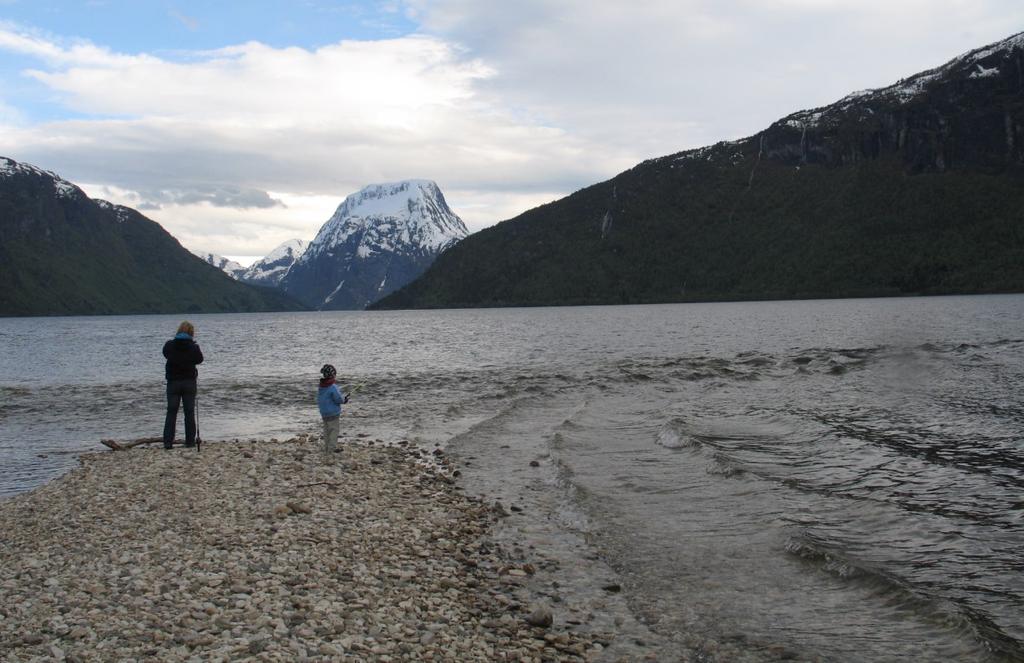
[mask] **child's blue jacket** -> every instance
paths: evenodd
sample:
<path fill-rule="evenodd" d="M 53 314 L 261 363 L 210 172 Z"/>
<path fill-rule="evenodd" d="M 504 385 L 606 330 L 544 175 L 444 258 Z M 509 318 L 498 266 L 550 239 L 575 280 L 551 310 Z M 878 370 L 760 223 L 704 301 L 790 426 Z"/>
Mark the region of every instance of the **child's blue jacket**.
<path fill-rule="evenodd" d="M 323 418 L 327 418 L 336 417 L 340 415 L 342 409 L 343 397 L 336 384 L 332 382 L 328 386 L 319 386 L 317 398 L 320 413 Z"/>

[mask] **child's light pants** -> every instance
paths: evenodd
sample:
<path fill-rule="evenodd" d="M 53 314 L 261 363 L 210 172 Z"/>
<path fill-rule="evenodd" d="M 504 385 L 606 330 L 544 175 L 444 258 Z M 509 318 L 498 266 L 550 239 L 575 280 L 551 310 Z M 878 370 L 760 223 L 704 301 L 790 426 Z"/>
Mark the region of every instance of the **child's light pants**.
<path fill-rule="evenodd" d="M 324 450 L 328 453 L 333 453 L 340 433 L 340 416 L 325 418 L 323 420 L 324 434 L 323 432 L 324 442 Z"/>

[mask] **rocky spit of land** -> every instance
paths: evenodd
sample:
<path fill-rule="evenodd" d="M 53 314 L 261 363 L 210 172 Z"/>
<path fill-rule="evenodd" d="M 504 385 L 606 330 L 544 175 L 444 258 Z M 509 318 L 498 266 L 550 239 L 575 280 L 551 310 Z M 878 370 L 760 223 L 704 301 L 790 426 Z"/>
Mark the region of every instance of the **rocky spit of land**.
<path fill-rule="evenodd" d="M 83 455 L 80 468 L 36 490 L 0 502 L 0 660 L 218 661 L 223 660 L 300 661 L 578 661 L 608 658 L 612 634 L 558 615 L 559 606 L 530 589 L 530 579 L 545 562 L 505 548 L 489 535 L 503 508 L 462 494 L 443 463 L 423 464 L 436 456 L 401 446 L 347 445 L 345 453 L 327 457 L 312 438 L 303 436 L 285 441 L 218 442 L 195 449 L 140 448 Z"/>

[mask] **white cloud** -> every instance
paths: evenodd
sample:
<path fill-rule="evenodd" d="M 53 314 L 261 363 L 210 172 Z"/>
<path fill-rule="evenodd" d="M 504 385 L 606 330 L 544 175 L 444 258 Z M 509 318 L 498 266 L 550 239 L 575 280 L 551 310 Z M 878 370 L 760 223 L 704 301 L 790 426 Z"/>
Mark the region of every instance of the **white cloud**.
<path fill-rule="evenodd" d="M 279 244 L 290 239 L 311 239 L 319 228 L 333 213 L 340 200 L 334 196 L 298 195 L 270 191 L 270 196 L 281 201 L 283 206 L 279 208 L 255 208 L 245 209 L 215 206 L 208 203 L 165 204 L 156 209 L 146 209 L 142 199 L 136 191 L 103 184 L 86 183 L 79 185 L 87 195 L 137 209 L 166 228 L 173 228 L 175 236 L 186 248 L 226 255 L 230 254 L 262 256 Z"/>
<path fill-rule="evenodd" d="M 591 143 L 597 139 L 615 150 L 632 146 L 647 157 L 751 134 L 789 112 L 831 103 L 853 90 L 886 85 L 900 78 L 940 64 L 966 50 L 1006 37 L 1024 27 L 1024 5 L 1015 0 L 648 0 L 638 4 L 530 0 L 514 3 L 481 3 L 474 0 L 406 0 L 410 11 L 431 33 L 457 43 L 501 73 L 481 84 L 505 105 L 523 108 Z"/>
<path fill-rule="evenodd" d="M 68 67 L 54 71 L 34 71 L 29 74 L 63 95 L 70 108 L 95 114 L 201 120 L 206 124 L 269 129 L 326 122 L 333 126 L 362 125 L 385 128 L 413 124 L 418 113 L 437 107 L 450 107 L 470 99 L 472 81 L 490 74 L 479 62 L 458 60 L 450 46 L 425 36 L 375 42 L 344 42 L 312 51 L 299 48 L 277 49 L 254 42 L 202 54 L 202 60 L 180 63 L 149 57 L 112 56 L 105 59 L 76 59 L 73 52 L 61 52 L 55 59 Z"/>
<path fill-rule="evenodd" d="M 173 62 L 150 56 L 126 56 L 81 44 L 66 46 L 0 28 L 0 47 L 39 57 L 48 67 L 26 73 L 60 96 L 67 108 L 99 118 L 50 122 L 9 131 L 0 136 L 0 152 L 53 169 L 72 181 L 102 182 L 124 192 L 123 202 L 142 209 L 183 240 L 195 244 L 205 233 L 208 250 L 244 255 L 256 249 L 258 223 L 267 223 L 263 251 L 286 239 L 280 226 L 318 197 L 330 197 L 335 203 L 367 183 L 421 177 L 437 179 L 444 190 L 462 190 L 474 205 L 461 213 L 472 228 L 480 228 L 522 211 L 510 205 L 512 199 L 528 205 L 611 175 L 633 164 L 633 154 L 593 156 L 593 147 L 557 128 L 525 120 L 476 92 L 476 84 L 496 72 L 447 42 L 424 35 L 372 42 L 346 41 L 312 51 L 298 48 L 276 49 L 255 42 L 195 55 L 186 62 Z M 328 215 L 321 214 L 304 222 L 309 240 Z M 278 196 L 286 207 L 273 208 Z"/>

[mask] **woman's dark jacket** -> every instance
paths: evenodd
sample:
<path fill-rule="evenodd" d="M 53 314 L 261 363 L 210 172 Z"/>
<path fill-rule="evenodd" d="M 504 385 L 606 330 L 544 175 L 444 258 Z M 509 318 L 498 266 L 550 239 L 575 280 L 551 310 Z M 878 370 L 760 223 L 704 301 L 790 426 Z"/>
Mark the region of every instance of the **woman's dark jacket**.
<path fill-rule="evenodd" d="M 167 360 L 165 370 L 166 381 L 190 379 L 196 379 L 198 374 L 196 365 L 202 363 L 204 358 L 199 346 L 194 341 L 190 335 L 183 333 L 179 333 L 172 339 L 166 342 L 163 348 L 163 355 Z"/>

